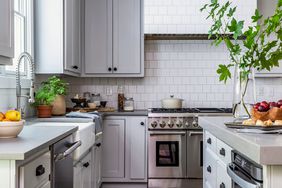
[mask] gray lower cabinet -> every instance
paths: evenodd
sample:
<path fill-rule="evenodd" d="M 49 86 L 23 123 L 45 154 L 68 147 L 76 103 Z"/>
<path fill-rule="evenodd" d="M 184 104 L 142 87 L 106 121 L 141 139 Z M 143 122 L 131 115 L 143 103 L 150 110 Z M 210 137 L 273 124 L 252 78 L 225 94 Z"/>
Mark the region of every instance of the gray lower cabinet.
<path fill-rule="evenodd" d="M 1 0 L 0 3 L 0 26 L 1 24 L 0 31 L 0 65 L 7 65 L 12 64 L 12 59 L 14 56 L 14 1 L 12 0 Z"/>
<path fill-rule="evenodd" d="M 36 73 L 39 74 L 65 74 L 75 76 L 80 76 L 81 64 L 81 0 L 38 0 L 34 1 L 35 11 L 34 13 L 35 17 L 35 51 Z"/>
<path fill-rule="evenodd" d="M 112 116 L 113 117 L 108 117 L 104 120 L 102 164 L 102 177 L 103 187 L 115 187 L 119 185 L 122 187 L 126 187 L 130 183 L 135 183 L 142 187 L 142 185 L 146 186 L 147 178 L 147 157 L 146 126 L 147 118 L 140 116 L 128 116 L 124 117 Z"/>
<path fill-rule="evenodd" d="M 143 0 L 85 0 L 85 19 L 84 58 L 84 67 L 82 72 L 82 76 L 99 77 L 144 77 L 144 45 L 143 22 Z"/>
<path fill-rule="evenodd" d="M 92 166 L 94 165 L 94 161 L 92 159 L 92 153 L 90 150 L 89 153 L 84 156 L 74 167 L 74 188 L 92 188 L 93 175 Z"/>

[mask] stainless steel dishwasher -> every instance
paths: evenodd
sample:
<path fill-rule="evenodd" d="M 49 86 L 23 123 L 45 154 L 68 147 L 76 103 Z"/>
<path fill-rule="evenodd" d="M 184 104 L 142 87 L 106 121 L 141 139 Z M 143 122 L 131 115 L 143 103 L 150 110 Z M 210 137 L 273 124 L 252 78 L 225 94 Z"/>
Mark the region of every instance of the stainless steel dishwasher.
<path fill-rule="evenodd" d="M 232 151 L 232 163 L 229 164 L 227 168 L 227 172 L 230 177 L 231 177 L 232 181 L 232 188 L 263 188 L 263 170 L 261 165 L 257 164 L 236 151 Z"/>
<path fill-rule="evenodd" d="M 72 135 L 69 136 L 59 141 L 52 146 L 52 183 L 52 188 L 73 188 L 73 152 L 81 145 L 81 141 L 79 141 L 73 142 L 73 140 Z"/>

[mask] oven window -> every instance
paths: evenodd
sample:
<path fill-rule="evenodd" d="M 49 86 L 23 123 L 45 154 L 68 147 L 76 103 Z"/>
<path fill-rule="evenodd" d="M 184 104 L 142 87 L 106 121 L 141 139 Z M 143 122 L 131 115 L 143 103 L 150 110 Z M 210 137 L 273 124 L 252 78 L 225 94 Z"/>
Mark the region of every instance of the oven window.
<path fill-rule="evenodd" d="M 179 165 L 179 142 L 177 141 L 157 141 L 156 144 L 156 166 L 161 167 L 174 167 L 172 166 L 178 167 Z"/>

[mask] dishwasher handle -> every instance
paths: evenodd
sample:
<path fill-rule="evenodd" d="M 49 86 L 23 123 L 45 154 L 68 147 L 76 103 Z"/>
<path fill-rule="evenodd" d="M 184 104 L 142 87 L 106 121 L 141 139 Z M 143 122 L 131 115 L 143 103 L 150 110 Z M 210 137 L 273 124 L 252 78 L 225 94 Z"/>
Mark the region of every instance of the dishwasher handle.
<path fill-rule="evenodd" d="M 80 140 L 76 142 L 70 147 L 70 148 L 63 152 L 56 155 L 55 156 L 55 162 L 59 161 L 64 159 L 74 152 L 77 148 L 81 146 L 81 142 Z"/>
<path fill-rule="evenodd" d="M 227 172 L 230 177 L 231 178 L 233 182 L 237 183 L 240 187 L 247 188 L 259 188 L 263 187 L 258 183 L 253 182 L 255 181 L 248 181 L 242 177 L 241 176 L 234 168 L 236 168 L 236 167 L 233 163 L 229 163 L 231 164 L 228 164 L 227 168 Z"/>

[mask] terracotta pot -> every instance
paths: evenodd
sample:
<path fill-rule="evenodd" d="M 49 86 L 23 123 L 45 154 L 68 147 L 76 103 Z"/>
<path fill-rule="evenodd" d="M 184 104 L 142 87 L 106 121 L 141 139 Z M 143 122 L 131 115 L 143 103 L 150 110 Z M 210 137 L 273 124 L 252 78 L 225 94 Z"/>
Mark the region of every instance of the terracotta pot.
<path fill-rule="evenodd" d="M 37 116 L 40 118 L 50 118 L 52 115 L 52 106 L 50 105 L 41 105 L 37 106 Z"/>
<path fill-rule="evenodd" d="M 57 95 L 57 96 L 54 101 L 52 105 L 53 106 L 52 111 L 52 115 L 58 116 L 65 115 L 66 113 L 66 103 L 65 96 L 63 95 Z"/>

